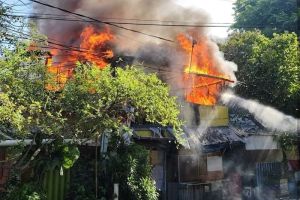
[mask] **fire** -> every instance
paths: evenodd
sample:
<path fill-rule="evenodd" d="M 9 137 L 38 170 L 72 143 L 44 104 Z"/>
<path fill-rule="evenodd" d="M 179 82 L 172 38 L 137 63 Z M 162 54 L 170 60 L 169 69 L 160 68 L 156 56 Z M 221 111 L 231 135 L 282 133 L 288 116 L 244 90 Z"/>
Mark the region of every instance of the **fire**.
<path fill-rule="evenodd" d="M 215 68 L 216 64 L 208 44 L 208 39 L 203 36 L 198 36 L 193 39 L 188 38 L 185 34 L 179 34 L 177 37 L 180 47 L 186 54 L 186 65 L 184 68 L 184 75 L 183 77 L 185 86 L 186 94 L 186 100 L 189 102 L 204 105 L 216 105 L 218 95 L 223 86 L 228 82 L 232 82 L 226 74 L 221 73 L 219 69 Z"/>
<path fill-rule="evenodd" d="M 100 68 L 104 68 L 108 64 L 108 60 L 114 56 L 113 51 L 109 47 L 109 43 L 114 40 L 114 36 L 107 27 L 102 31 L 97 31 L 93 26 L 88 26 L 83 29 L 80 35 L 80 43 L 78 47 L 73 47 L 65 49 L 62 47 L 55 49 L 51 49 L 51 56 L 48 57 L 46 62 L 47 70 L 50 76 L 49 83 L 45 86 L 49 90 L 56 91 L 61 89 L 71 75 L 73 71 L 76 66 L 76 61 L 84 62 L 88 62 L 94 64 Z M 57 62 L 53 62 L 54 59 Z"/>

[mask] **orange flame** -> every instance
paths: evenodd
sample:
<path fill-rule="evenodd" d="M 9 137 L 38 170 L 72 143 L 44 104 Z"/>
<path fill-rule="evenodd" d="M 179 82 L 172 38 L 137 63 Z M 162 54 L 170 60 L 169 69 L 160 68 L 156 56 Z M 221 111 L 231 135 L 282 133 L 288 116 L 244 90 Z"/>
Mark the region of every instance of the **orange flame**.
<path fill-rule="evenodd" d="M 184 71 L 183 80 L 186 87 L 185 89 L 186 93 L 186 100 L 192 103 L 204 105 L 215 105 L 217 102 L 217 98 L 228 77 L 220 72 L 215 66 L 214 58 L 207 42 L 209 40 L 203 36 L 196 37 L 197 41 L 189 39 L 186 35 L 182 34 L 177 35 L 177 39 L 182 50 L 187 53 L 186 60 L 186 66 L 184 67 Z"/>
<path fill-rule="evenodd" d="M 76 61 L 84 62 L 88 62 L 94 64 L 100 68 L 104 68 L 108 64 L 108 60 L 114 56 L 113 51 L 110 49 L 108 44 L 115 38 L 107 27 L 103 32 L 96 31 L 92 26 L 88 26 L 83 29 L 80 36 L 80 43 L 79 47 L 73 47 L 66 49 L 60 47 L 59 49 L 52 49 L 51 52 L 52 56 L 49 57 L 46 62 L 47 70 L 50 76 L 49 82 L 46 86 L 46 89 L 54 91 L 60 90 L 71 76 L 73 71 L 76 66 Z M 57 62 L 53 62 L 54 59 Z"/>

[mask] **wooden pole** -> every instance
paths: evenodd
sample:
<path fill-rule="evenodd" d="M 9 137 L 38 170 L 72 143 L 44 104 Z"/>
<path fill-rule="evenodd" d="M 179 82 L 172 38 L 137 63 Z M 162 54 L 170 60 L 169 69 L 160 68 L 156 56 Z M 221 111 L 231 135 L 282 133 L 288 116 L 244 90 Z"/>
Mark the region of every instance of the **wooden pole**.
<path fill-rule="evenodd" d="M 188 73 L 193 74 L 199 76 L 203 76 L 204 77 L 217 79 L 229 82 L 234 83 L 234 81 L 227 78 L 222 77 L 218 76 L 211 75 L 207 74 L 205 74 L 194 72 L 190 72 Z"/>
<path fill-rule="evenodd" d="M 118 200 L 119 198 L 119 184 L 118 183 L 114 183 L 114 191 L 113 200 Z"/>
<path fill-rule="evenodd" d="M 192 43 L 192 47 L 190 57 L 189 71 L 190 74 L 191 70 L 192 64 L 192 59 L 194 46 L 196 43 L 196 42 L 193 38 Z"/>
<path fill-rule="evenodd" d="M 98 196 L 98 144 L 99 134 L 96 135 L 95 148 L 95 197 L 97 200 Z"/>

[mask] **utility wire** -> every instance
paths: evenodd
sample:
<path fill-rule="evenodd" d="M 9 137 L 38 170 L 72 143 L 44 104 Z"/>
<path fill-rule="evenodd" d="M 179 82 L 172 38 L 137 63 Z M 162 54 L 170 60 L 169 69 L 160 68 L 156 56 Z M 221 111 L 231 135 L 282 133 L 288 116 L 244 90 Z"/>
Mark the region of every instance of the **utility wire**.
<path fill-rule="evenodd" d="M 77 13 L 71 11 L 58 7 L 48 4 L 38 1 L 34 0 L 30 0 L 28 1 L 34 2 L 38 4 L 52 8 L 68 13 L 81 17 L 88 18 L 86 19 L 92 20 L 99 23 L 110 25 L 110 26 L 129 31 L 140 34 L 144 35 L 158 39 L 169 42 L 176 42 L 174 41 L 169 39 L 154 35 L 146 33 L 143 32 L 138 30 L 127 28 L 123 26 L 118 25 L 110 22 L 105 22 L 94 18 Z"/>
<path fill-rule="evenodd" d="M 32 38 L 31 35 L 24 33 L 21 32 L 10 28 L 7 28 L 7 29 L 16 33 L 21 34 L 21 35 L 24 39 L 27 39 L 32 40 L 30 39 L 40 42 L 46 42 L 50 44 L 65 48 L 65 49 L 62 50 L 68 50 L 80 52 L 86 53 L 90 53 L 89 54 L 97 56 L 96 54 L 91 53 L 89 49 L 84 49 L 79 47 L 67 45 L 60 43 L 51 41 L 46 39 L 38 38 Z M 26 37 L 24 38 L 24 35 L 28 37 Z"/>
<path fill-rule="evenodd" d="M 120 31 L 115 37 L 126 37 L 124 38 L 130 39 L 130 41 L 142 44 L 144 44 L 144 41 L 137 40 L 136 38 L 130 37 L 126 35 L 121 33 Z M 85 22 L 92 23 L 92 24 L 96 22 L 92 21 L 85 20 L 77 16 L 74 16 L 78 18 L 77 20 L 83 22 Z M 6 16 L 10 16 L 14 17 L 13 16 L 25 17 L 27 16 L 13 15 L 6 14 Z M 60 15 L 63 16 L 68 16 L 66 15 Z M 48 15 L 52 15 L 50 14 L 45 14 Z M 48 37 L 48 39 L 52 39 L 50 38 Z"/>
<path fill-rule="evenodd" d="M 224 28 L 231 27 L 232 23 L 213 23 L 193 24 L 188 24 L 180 23 L 182 24 L 164 23 L 142 23 L 130 22 L 110 21 L 103 21 L 99 22 L 92 20 L 79 19 L 69 18 L 63 18 L 52 16 L 54 17 L 49 17 L 34 15 L 18 15 L 4 14 L 4 16 L 8 16 L 15 17 L 32 19 L 41 20 L 53 20 L 57 21 L 76 22 L 99 23 L 103 24 L 104 23 L 109 23 L 109 24 L 118 26 L 119 25 L 126 25 L 145 26 L 149 26 L 170 27 L 183 27 L 200 28 L 204 27 L 211 28 Z M 258 29 L 266 27 L 264 26 L 241 26 L 236 28 L 256 28 Z M 124 27 L 122 27 L 126 29 L 128 28 Z"/>
<path fill-rule="evenodd" d="M 100 19 L 110 20 L 127 21 L 145 21 L 152 22 L 169 23 L 196 23 L 196 21 L 185 21 L 167 20 L 150 19 L 146 19 L 128 18 L 104 17 L 100 17 Z M 29 15 L 46 16 L 66 17 L 70 16 L 71 15 L 64 14 L 60 14 L 42 13 L 34 12 L 28 13 L 20 11 L 15 12 L 13 13 L 20 14 Z M 207 24 L 232 24 L 232 22 L 210 22 L 208 23 L 204 23 Z"/>
<path fill-rule="evenodd" d="M 142 44 L 144 44 L 144 42 L 142 41 L 137 40 L 136 38 L 130 37 L 126 35 L 119 32 L 118 35 L 114 36 L 117 37 L 127 37 L 125 38 L 130 39 L 130 41 Z M 47 40 L 53 41 L 57 43 L 61 43 L 62 45 L 62 42 L 51 38 L 50 37 L 46 37 L 49 39 Z M 12 16 L 12 17 L 15 15 L 4 15 L 7 16 Z M 13 24 L 10 25 L 12 26 L 14 26 L 19 27 Z M 78 47 L 78 48 L 83 49 L 85 48 Z"/>
<path fill-rule="evenodd" d="M 51 49 L 49 50 L 55 49 L 59 50 L 63 52 L 69 52 L 69 55 L 72 55 L 71 51 L 72 52 L 77 51 L 75 52 L 83 53 L 96 56 L 100 56 L 97 54 L 93 54 L 89 52 L 81 51 L 74 49 L 68 48 L 70 49 L 64 48 L 59 48 L 56 46 L 52 46 L 48 44 L 47 46 L 35 45 L 30 45 L 31 47 L 43 49 Z M 38 42 L 42 42 L 39 40 L 35 40 L 30 37 L 28 37 L 20 35 L 19 38 L 27 40 L 32 40 Z M 13 35 L 7 34 L 8 36 L 13 37 L 15 36 Z M 59 56 L 57 55 L 56 55 L 54 56 Z M 9 44 L 8 42 L 7 44 Z"/>
<path fill-rule="evenodd" d="M 29 4 L 30 6 L 30 3 L 26 3 L 26 4 L 21 0 L 16 0 L 23 4 L 23 6 L 26 6 L 26 8 Z"/>
<path fill-rule="evenodd" d="M 225 23 L 217 24 L 180 24 L 152 23 L 142 23 L 128 22 L 108 21 L 103 21 L 100 23 L 109 23 L 117 25 L 126 25 L 145 26 L 152 26 L 171 27 L 193 27 L 197 28 L 204 27 L 229 27 L 232 25 L 230 24 Z M 27 15 L 29 16 L 21 15 L 11 15 L 7 14 L 6 16 L 19 17 L 31 19 L 42 20 L 51 20 L 60 21 L 79 22 L 84 22 L 93 23 L 96 21 L 90 20 L 78 19 L 66 18 L 52 17 L 48 17 L 33 15 Z M 254 27 L 243 27 L 246 28 L 252 28 Z M 259 28 L 260 27 L 256 27 L 254 28 Z"/>

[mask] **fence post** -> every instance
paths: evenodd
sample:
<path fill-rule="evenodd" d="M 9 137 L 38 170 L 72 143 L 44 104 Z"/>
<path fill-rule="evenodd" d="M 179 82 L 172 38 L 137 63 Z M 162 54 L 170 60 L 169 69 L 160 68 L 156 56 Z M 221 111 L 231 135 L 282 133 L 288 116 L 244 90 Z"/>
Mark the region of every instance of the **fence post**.
<path fill-rule="evenodd" d="M 113 198 L 114 200 L 118 200 L 119 196 L 119 185 L 120 184 L 116 183 L 114 185 L 114 193 Z"/>

